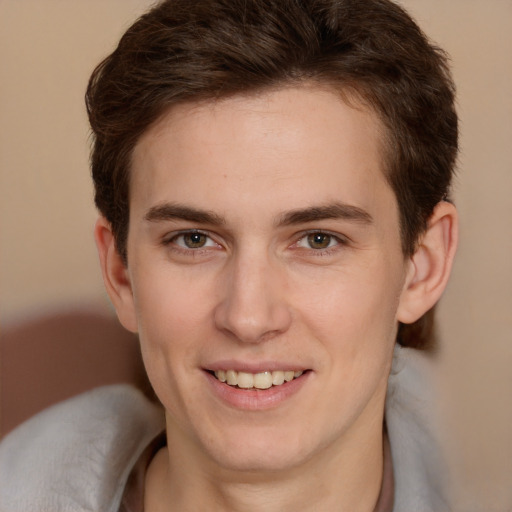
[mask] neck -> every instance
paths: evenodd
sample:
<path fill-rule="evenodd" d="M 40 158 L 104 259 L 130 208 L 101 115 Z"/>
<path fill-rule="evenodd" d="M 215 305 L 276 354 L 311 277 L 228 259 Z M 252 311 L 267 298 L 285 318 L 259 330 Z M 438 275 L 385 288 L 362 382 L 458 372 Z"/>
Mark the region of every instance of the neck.
<path fill-rule="evenodd" d="M 383 477 L 383 440 L 382 418 L 367 432 L 357 431 L 357 439 L 343 439 L 325 447 L 299 466 L 284 470 L 261 472 L 235 471 L 217 466 L 212 462 L 193 457 L 182 442 L 171 443 L 157 454 L 149 468 L 146 480 L 145 511 L 150 512 L 159 512 L 207 510 L 213 512 L 250 512 L 263 510 L 270 512 L 300 510 L 304 512 L 321 510 L 325 512 L 372 512 L 377 502 Z M 168 431 L 168 439 L 172 441 L 171 435 Z"/>

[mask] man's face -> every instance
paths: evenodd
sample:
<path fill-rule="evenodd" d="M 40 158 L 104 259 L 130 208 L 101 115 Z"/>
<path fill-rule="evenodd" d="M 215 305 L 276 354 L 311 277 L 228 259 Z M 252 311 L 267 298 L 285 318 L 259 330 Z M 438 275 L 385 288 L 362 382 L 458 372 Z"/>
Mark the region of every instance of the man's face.
<path fill-rule="evenodd" d="M 236 97 L 219 102 L 177 106 L 142 136 L 134 152 L 128 244 L 128 275 L 133 296 L 133 323 L 137 324 L 148 375 L 167 412 L 168 431 L 174 443 L 219 466 L 241 470 L 289 468 L 326 453 L 341 453 L 346 445 L 362 444 L 382 426 L 383 404 L 397 326 L 397 313 L 408 267 L 401 251 L 397 203 L 383 173 L 381 125 L 373 113 L 347 106 L 337 95 L 324 90 L 304 87 L 282 89 L 248 97 Z M 294 371 L 304 373 L 288 382 L 280 383 Z"/>

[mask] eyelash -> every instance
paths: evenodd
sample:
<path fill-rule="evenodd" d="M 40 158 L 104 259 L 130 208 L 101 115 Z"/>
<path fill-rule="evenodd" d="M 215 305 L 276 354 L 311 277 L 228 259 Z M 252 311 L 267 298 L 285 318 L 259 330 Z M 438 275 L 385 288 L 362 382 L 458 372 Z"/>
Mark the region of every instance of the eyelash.
<path fill-rule="evenodd" d="M 170 236 L 162 240 L 162 246 L 169 247 L 174 251 L 185 255 L 200 256 L 202 252 L 206 252 L 216 247 L 222 247 L 214 239 L 209 232 L 193 229 L 174 233 Z M 344 237 L 327 231 L 319 230 L 310 230 L 300 234 L 299 238 L 289 247 L 299 251 L 306 251 L 316 257 L 328 256 L 339 250 L 341 246 L 347 246 L 348 240 Z M 330 238 L 328 247 L 323 248 L 301 247 L 298 245 L 310 236 L 321 235 Z M 199 235 L 207 238 L 206 243 L 210 242 L 210 244 L 195 248 L 190 247 L 186 247 L 177 243 L 178 238 L 188 236 Z M 330 246 L 332 241 L 336 242 L 334 246 Z"/>
<path fill-rule="evenodd" d="M 209 250 L 214 246 L 221 246 L 212 238 L 211 234 L 205 231 L 198 230 L 192 229 L 194 230 L 185 230 L 174 234 L 162 240 L 162 245 L 169 247 L 174 251 L 187 255 L 200 255 L 202 251 Z M 177 241 L 179 238 L 187 236 L 199 235 L 205 237 L 213 244 L 199 247 L 195 248 L 178 245 Z"/>
<path fill-rule="evenodd" d="M 311 231 L 304 232 L 293 246 L 296 250 L 303 250 L 317 257 L 323 257 L 328 256 L 340 250 L 340 248 L 347 245 L 348 241 L 346 238 L 328 231 L 320 230 L 309 230 Z M 336 241 L 335 245 L 323 248 L 299 247 L 299 243 L 309 237 L 316 235 L 322 235 L 330 238 L 329 245 L 332 241 Z"/>

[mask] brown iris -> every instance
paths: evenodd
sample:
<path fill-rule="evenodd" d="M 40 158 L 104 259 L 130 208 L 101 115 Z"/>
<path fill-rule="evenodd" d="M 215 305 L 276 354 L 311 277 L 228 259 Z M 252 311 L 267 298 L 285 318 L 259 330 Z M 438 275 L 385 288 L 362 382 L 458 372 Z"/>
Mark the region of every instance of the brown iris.
<path fill-rule="evenodd" d="M 327 248 L 330 244 L 333 236 L 323 233 L 312 233 L 308 235 L 307 240 L 310 247 L 314 249 L 323 249 Z"/>
<path fill-rule="evenodd" d="M 183 235 L 183 240 L 186 247 L 191 249 L 200 248 L 204 247 L 207 241 L 207 236 L 201 233 L 191 232 L 193 233 L 187 233 Z"/>

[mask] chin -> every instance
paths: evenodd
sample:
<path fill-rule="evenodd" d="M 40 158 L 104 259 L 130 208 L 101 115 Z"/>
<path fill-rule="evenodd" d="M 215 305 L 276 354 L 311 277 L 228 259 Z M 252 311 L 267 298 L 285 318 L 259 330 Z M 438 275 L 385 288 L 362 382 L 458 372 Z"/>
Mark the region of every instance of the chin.
<path fill-rule="evenodd" d="M 291 432 L 285 428 L 281 428 L 276 433 L 276 429 L 264 429 L 265 432 L 256 432 L 248 430 L 243 433 L 238 433 L 212 445 L 203 447 L 218 466 L 226 470 L 250 473 L 259 473 L 288 471 L 298 467 L 312 457 L 319 447 L 315 448 L 307 438 L 299 432 Z"/>

